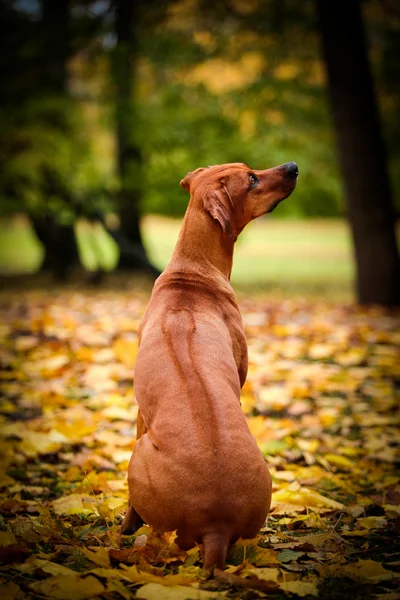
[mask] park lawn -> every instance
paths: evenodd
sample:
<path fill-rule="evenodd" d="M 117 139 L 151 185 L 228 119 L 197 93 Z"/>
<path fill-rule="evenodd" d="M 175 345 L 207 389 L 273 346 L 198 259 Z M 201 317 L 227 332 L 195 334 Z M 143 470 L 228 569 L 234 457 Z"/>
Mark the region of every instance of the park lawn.
<path fill-rule="evenodd" d="M 316 220 L 312 219 L 294 220 L 281 220 L 267 217 L 249 224 L 240 237 L 236 245 L 232 281 L 234 285 L 245 288 L 249 286 L 262 287 L 269 286 L 296 289 L 297 286 L 323 290 L 324 286 L 350 289 L 354 271 L 350 235 L 347 223 L 343 220 L 336 219 Z M 180 222 L 157 217 L 146 217 L 143 222 L 144 238 L 151 259 L 160 267 L 165 267 L 172 253 L 180 228 Z"/>
<path fill-rule="evenodd" d="M 251 223 L 241 235 L 236 246 L 232 282 L 237 289 L 273 289 L 290 293 L 303 292 L 320 294 L 332 293 L 346 296 L 350 295 L 354 269 L 349 231 L 346 221 L 337 219 L 315 220 L 311 219 L 295 220 L 282 220 L 268 217 Z M 43 250 L 25 219 L 19 216 L 11 220 L 0 220 L 0 274 L 7 275 L 36 272 L 43 257 Z M 182 221 L 154 216 L 145 216 L 142 226 L 144 241 L 151 260 L 161 269 L 165 268 L 171 257 Z M 94 270 L 96 262 L 90 251 L 88 227 L 80 226 L 78 236 L 82 262 L 88 270 Z M 102 237 L 103 262 L 108 270 L 112 269 L 117 259 L 117 252 L 110 237 L 104 231 L 97 234 Z"/>

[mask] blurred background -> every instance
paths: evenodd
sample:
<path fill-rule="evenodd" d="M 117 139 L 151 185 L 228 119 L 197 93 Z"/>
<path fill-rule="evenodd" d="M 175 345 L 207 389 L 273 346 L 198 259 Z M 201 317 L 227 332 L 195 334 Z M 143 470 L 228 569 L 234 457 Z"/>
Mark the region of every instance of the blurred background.
<path fill-rule="evenodd" d="M 400 304 L 400 275 L 395 226 L 400 204 L 400 8 L 395 0 L 160 0 L 0 0 L 0 166 L 0 272 L 3 282 L 47 272 L 60 281 L 72 281 L 80 264 L 91 273 L 92 281 L 100 281 L 108 271 L 158 274 L 168 263 L 189 198 L 178 182 L 188 171 L 212 164 L 241 161 L 258 170 L 293 160 L 299 164 L 300 176 L 296 192 L 271 215 L 249 225 L 238 242 L 232 279 L 237 288 L 350 294 L 355 281 L 355 298 L 363 303 Z"/>

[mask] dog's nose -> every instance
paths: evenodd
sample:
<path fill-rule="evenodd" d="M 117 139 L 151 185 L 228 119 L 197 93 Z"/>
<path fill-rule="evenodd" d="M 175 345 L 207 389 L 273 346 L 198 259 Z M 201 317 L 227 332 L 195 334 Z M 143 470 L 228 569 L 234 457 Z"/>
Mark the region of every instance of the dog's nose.
<path fill-rule="evenodd" d="M 297 177 L 299 173 L 299 171 L 297 163 L 293 162 L 288 162 L 283 165 L 286 171 L 286 174 L 293 177 Z"/>

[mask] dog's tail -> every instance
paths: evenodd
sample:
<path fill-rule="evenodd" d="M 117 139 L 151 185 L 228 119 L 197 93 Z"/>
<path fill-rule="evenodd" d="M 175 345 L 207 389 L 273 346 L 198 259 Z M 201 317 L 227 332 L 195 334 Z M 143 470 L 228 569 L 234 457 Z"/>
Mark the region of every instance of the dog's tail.
<path fill-rule="evenodd" d="M 204 568 L 209 568 L 214 567 L 221 570 L 224 568 L 229 542 L 229 536 L 225 533 L 211 532 L 204 535 L 202 539 L 203 545 L 203 556 Z"/>

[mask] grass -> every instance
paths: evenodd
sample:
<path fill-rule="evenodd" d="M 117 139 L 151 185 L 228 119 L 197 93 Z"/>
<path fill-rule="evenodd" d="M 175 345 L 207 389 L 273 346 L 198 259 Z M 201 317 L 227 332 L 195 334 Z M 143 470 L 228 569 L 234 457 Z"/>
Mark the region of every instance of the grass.
<path fill-rule="evenodd" d="M 266 217 L 249 224 L 236 243 L 232 282 L 237 289 L 275 289 L 289 292 L 318 293 L 332 292 L 348 296 L 351 292 L 354 270 L 350 234 L 347 224 L 344 220 L 280 220 Z M 180 228 L 180 222 L 157 217 L 145 217 L 143 224 L 144 239 L 150 257 L 157 266 L 165 267 L 172 253 Z"/>
<path fill-rule="evenodd" d="M 242 234 L 236 245 L 232 282 L 237 289 L 271 290 L 295 293 L 350 295 L 354 273 L 350 236 L 347 224 L 344 220 L 280 220 L 268 217 L 251 223 Z M 0 220 L 0 275 L 9 275 L 35 272 L 39 268 L 43 255 L 43 250 L 26 219 L 22 217 Z M 153 216 L 146 216 L 142 226 L 144 240 L 150 259 L 161 269 L 168 265 L 180 228 L 181 221 Z M 82 224 L 76 228 L 82 261 L 87 270 L 94 270 L 96 263 L 89 237 L 92 233 Z M 110 237 L 104 232 L 97 231 L 94 235 L 101 246 L 101 263 L 111 270 L 117 259 L 117 252 Z"/>

